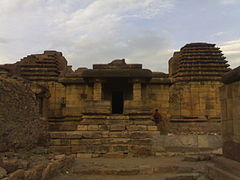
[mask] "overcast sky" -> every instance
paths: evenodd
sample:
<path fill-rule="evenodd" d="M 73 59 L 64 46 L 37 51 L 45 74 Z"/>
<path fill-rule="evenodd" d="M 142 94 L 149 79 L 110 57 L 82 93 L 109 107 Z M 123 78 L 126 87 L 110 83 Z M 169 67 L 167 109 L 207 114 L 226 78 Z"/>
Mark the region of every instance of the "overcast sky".
<path fill-rule="evenodd" d="M 240 65 L 240 0 L 0 0 L 0 63 L 12 63 L 30 54 L 41 53 L 45 50 L 55 50 L 63 52 L 70 65 L 73 65 L 73 69 L 80 67 L 86 67 L 91 68 L 92 64 L 101 63 L 108 63 L 112 60 L 125 58 L 128 63 L 142 63 L 144 67 L 156 71 L 167 72 L 169 59 L 172 55 L 174 51 L 178 50 L 187 43 L 194 42 L 204 42 L 215 43 L 224 53 L 232 68 Z"/>

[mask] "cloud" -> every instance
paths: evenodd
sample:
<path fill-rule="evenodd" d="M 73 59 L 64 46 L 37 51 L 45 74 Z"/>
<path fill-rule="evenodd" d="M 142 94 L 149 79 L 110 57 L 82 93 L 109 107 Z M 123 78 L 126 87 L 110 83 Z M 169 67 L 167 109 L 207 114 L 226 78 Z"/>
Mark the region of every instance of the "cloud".
<path fill-rule="evenodd" d="M 8 43 L 9 39 L 8 39 L 1 37 L 0 38 L 0 44 L 4 44 Z"/>
<path fill-rule="evenodd" d="M 221 32 L 217 32 L 211 35 L 211 37 L 213 37 L 214 38 L 223 36 L 229 33 L 230 32 L 223 32 L 219 31 Z"/>
<path fill-rule="evenodd" d="M 83 10 L 81 9 L 75 12 L 70 19 L 60 26 L 59 29 L 65 29 L 64 34 L 75 34 L 74 38 L 69 44 L 73 43 L 75 46 L 68 51 L 72 60 L 73 58 L 76 65 L 77 56 L 79 60 L 85 60 L 89 63 L 100 63 L 104 61 L 106 64 L 110 59 L 121 58 L 131 59 L 131 63 L 146 63 L 148 68 L 152 68 L 156 70 L 156 63 L 157 65 L 161 62 L 160 59 L 161 53 L 166 52 L 171 40 L 169 36 L 159 30 L 160 33 L 152 32 L 144 30 L 144 28 L 137 26 L 132 26 L 132 24 L 125 21 L 131 19 L 147 19 L 160 14 L 173 7 L 172 1 L 159 1 L 147 0 L 143 1 L 133 0 L 128 0 L 122 1 L 118 0 L 114 1 L 110 0 L 104 1 L 96 1 Z M 159 65 L 159 69 L 163 66 Z M 56 44 L 59 44 L 58 39 Z M 158 35 L 162 33 L 162 36 Z M 166 70 L 166 68 L 161 70 Z"/>
<path fill-rule="evenodd" d="M 238 2 L 238 0 L 218 0 L 221 4 L 225 5 L 234 4 Z"/>
<path fill-rule="evenodd" d="M 227 61 L 228 59 L 230 66 L 231 64 L 231 68 L 234 68 L 240 66 L 240 39 L 235 40 L 229 41 L 224 42 L 219 45 L 224 54 L 227 57 Z"/>
<path fill-rule="evenodd" d="M 11 37 L 11 42 L 1 46 L 0 55 L 0 60 L 7 57 L 10 62 L 14 62 L 23 56 L 34 53 L 41 53 L 46 49 L 55 49 L 63 52 L 66 57 L 75 68 L 79 66 L 86 66 L 90 67 L 92 63 L 108 63 L 110 60 L 118 58 L 125 58 L 131 63 L 145 63 L 146 67 L 165 71 L 167 66 L 167 61 L 170 57 L 169 48 L 172 41 L 170 34 L 162 29 L 155 30 L 143 24 L 166 13 L 174 7 L 174 0 L 100 0 L 25 0 L 24 3 L 20 0 L 0 0 L 0 21 L 1 23 L 0 36 L 7 39 Z M 162 68 L 164 63 L 166 68 Z M 166 57 L 165 61 L 162 60 Z"/>

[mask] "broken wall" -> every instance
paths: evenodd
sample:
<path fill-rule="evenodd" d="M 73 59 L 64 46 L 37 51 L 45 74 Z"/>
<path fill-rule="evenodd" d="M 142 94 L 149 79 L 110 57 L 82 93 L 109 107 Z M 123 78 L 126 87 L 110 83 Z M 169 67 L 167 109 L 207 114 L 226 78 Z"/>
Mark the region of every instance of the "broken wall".
<path fill-rule="evenodd" d="M 240 161 L 240 155 L 239 157 L 240 147 L 240 78 L 239 73 L 240 71 L 240 67 L 239 67 L 231 71 L 224 76 L 223 81 L 225 83 L 224 87 L 221 87 L 220 92 L 221 103 L 222 119 L 222 128 L 223 146 L 223 150 L 224 156 L 234 160 Z"/>
<path fill-rule="evenodd" d="M 46 138 L 47 132 L 47 120 L 44 116 L 45 113 L 43 107 L 44 105 L 39 102 L 38 100 L 43 98 L 42 93 L 43 95 L 42 89 L 37 85 L 21 80 L 14 79 L 7 77 L 0 77 L 0 151 L 16 151 L 20 149 L 28 149 L 39 143 L 43 137 Z"/>

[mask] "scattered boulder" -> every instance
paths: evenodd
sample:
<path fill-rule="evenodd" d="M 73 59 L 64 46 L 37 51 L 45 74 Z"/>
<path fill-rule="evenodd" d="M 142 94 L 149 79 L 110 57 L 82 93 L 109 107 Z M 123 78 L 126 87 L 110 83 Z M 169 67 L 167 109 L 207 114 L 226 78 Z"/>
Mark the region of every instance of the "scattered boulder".
<path fill-rule="evenodd" d="M 20 169 L 14 172 L 9 175 L 9 180 L 24 180 L 24 170 Z"/>
<path fill-rule="evenodd" d="M 3 180 L 38 180 L 42 179 L 43 180 L 48 179 L 52 177 L 57 174 L 64 169 L 66 170 L 68 168 L 72 165 L 76 156 L 74 155 L 56 154 L 58 155 L 52 154 L 35 154 L 27 152 L 23 153 L 24 152 L 18 153 L 9 153 L 5 152 L 7 153 L 2 153 L 1 152 L 0 157 L 2 156 L 2 158 L 0 158 L 0 179 Z M 27 159 L 25 158 L 28 157 Z"/>
<path fill-rule="evenodd" d="M 19 167 L 18 159 L 5 159 L 7 160 L 3 160 L 2 165 L 1 164 L 2 168 L 4 168 L 7 172 L 8 174 L 13 172 L 17 170 Z"/>
<path fill-rule="evenodd" d="M 4 168 L 0 167 L 0 179 L 6 177 L 7 176 L 7 172 Z"/>
<path fill-rule="evenodd" d="M 211 158 L 211 155 L 207 154 L 200 154 L 202 155 L 189 156 L 189 155 L 184 157 L 183 161 L 197 162 L 198 161 L 207 161 L 211 160 L 212 156 Z"/>

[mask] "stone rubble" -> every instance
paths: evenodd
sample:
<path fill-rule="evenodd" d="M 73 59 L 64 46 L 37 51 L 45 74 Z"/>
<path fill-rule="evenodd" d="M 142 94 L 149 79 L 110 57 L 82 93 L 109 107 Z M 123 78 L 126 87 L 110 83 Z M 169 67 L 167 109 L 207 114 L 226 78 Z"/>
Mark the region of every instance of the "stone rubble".
<path fill-rule="evenodd" d="M 0 179 L 3 180 L 45 180 L 58 174 L 59 172 L 64 171 L 66 172 L 68 168 L 70 168 L 76 157 L 75 155 L 55 154 L 51 153 L 45 154 L 39 154 L 17 153 L 1 153 L 0 166 Z"/>

